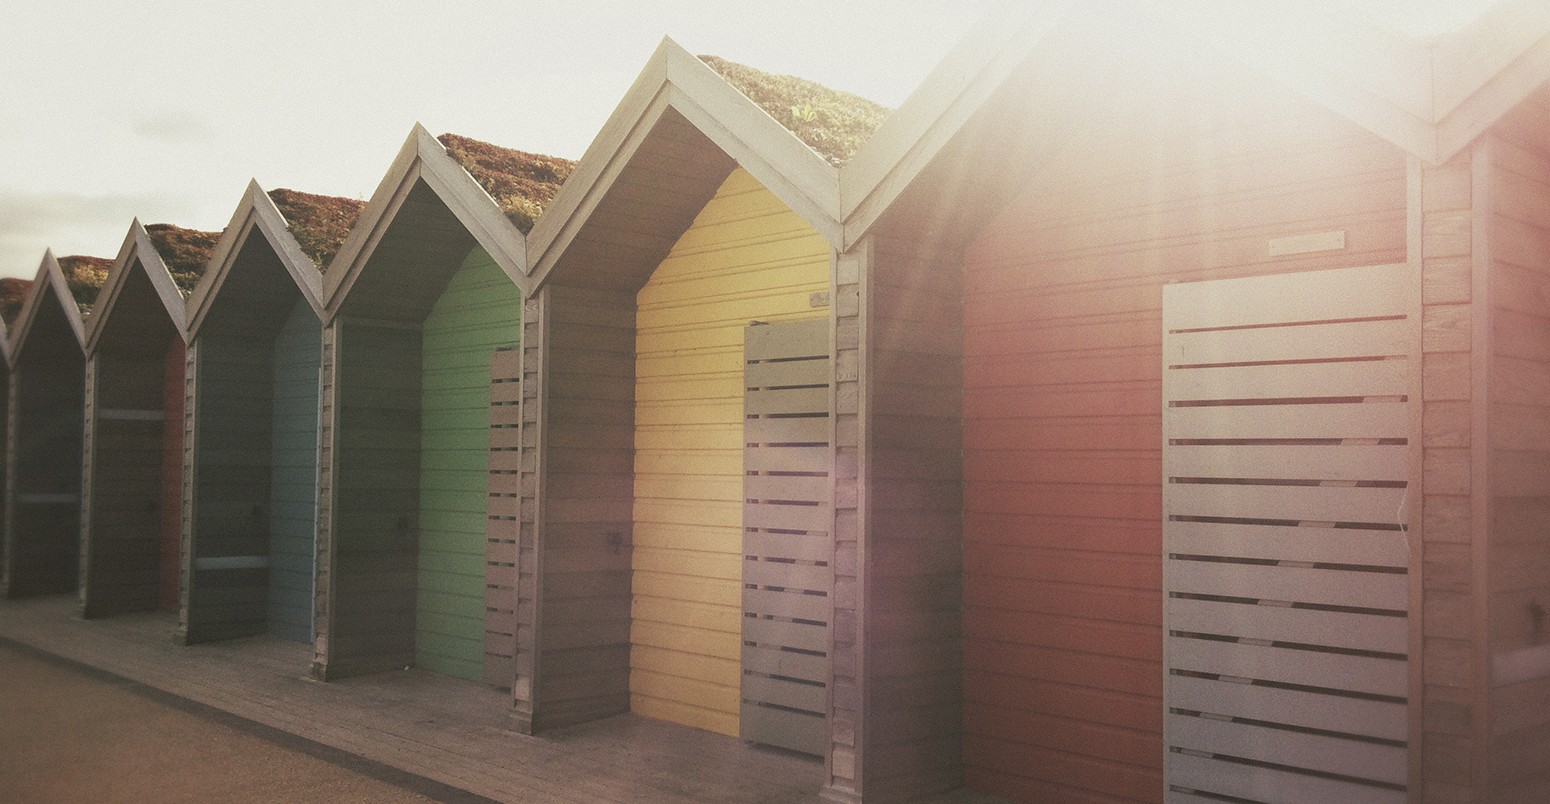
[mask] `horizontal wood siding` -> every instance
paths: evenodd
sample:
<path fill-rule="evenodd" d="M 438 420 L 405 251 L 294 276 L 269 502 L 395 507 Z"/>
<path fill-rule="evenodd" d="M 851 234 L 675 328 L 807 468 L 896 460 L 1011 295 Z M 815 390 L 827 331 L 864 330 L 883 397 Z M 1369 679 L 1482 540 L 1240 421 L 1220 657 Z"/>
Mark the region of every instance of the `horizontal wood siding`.
<path fill-rule="evenodd" d="M 832 449 L 831 328 L 828 318 L 773 324 L 756 324 L 745 328 L 744 411 L 742 582 L 741 735 L 747 740 L 824 757 L 828 754 L 830 732 L 828 722 L 833 574 Z"/>
<path fill-rule="evenodd" d="M 80 346 L 55 298 L 43 299 L 23 347 L 9 376 L 10 400 L 8 435 L 8 467 L 5 529 L 5 593 L 13 597 L 71 591 L 76 587 L 80 546 L 80 503 L 85 361 Z"/>
<path fill-rule="evenodd" d="M 1475 429 L 1476 406 L 1484 404 L 1473 381 L 1474 329 L 1471 324 L 1481 299 L 1476 294 L 1474 156 L 1468 149 L 1445 165 L 1420 169 L 1423 332 L 1423 434 L 1422 621 L 1421 782 L 1428 795 L 1443 801 L 1471 801 L 1471 789 L 1486 776 L 1478 765 L 1483 751 L 1478 734 L 1486 716 L 1475 668 L 1484 646 L 1475 613 L 1480 601 L 1473 576 L 1478 494 L 1472 475 L 1473 451 L 1479 447 Z"/>
<path fill-rule="evenodd" d="M 185 409 L 186 388 L 185 381 L 186 349 L 179 338 L 167 350 L 164 361 L 163 391 L 164 395 L 160 487 L 159 609 L 176 613 L 180 604 L 180 560 L 182 521 Z"/>
<path fill-rule="evenodd" d="M 635 385 L 636 294 L 733 167 L 731 159 L 675 110 L 663 112 L 615 177 L 526 309 L 522 354 L 520 543 L 514 699 L 525 730 L 541 730 L 627 711 L 630 705 L 632 516 Z"/>
<path fill-rule="evenodd" d="M 823 239 L 746 172 L 738 169 L 726 180 L 638 293 L 635 410 L 633 601 L 631 635 L 631 709 L 643 714 L 727 734 L 737 734 L 741 669 L 743 482 L 743 329 L 753 320 L 772 322 L 821 316 L 810 297 L 829 288 L 829 250 Z"/>
<path fill-rule="evenodd" d="M 1411 514 L 1411 383 L 1420 331 L 1411 296 L 1416 289 L 1406 264 L 1169 285 L 1163 289 L 1165 688 L 1168 789 L 1190 795 L 1244 795 L 1247 791 L 1285 798 L 1314 784 L 1343 800 L 1405 802 L 1408 773 L 1411 550 L 1405 529 Z M 1222 437 L 1226 427 L 1245 427 L 1241 437 Z"/>
<path fill-rule="evenodd" d="M 1489 294 L 1491 373 L 1489 394 L 1491 530 L 1489 540 L 1489 651 L 1494 669 L 1490 697 L 1491 801 L 1541 801 L 1550 798 L 1550 530 L 1545 524 L 1550 515 L 1550 154 L 1504 138 L 1491 143 L 1489 175 L 1491 191 Z M 1539 668 L 1528 667 L 1537 656 Z"/>
<path fill-rule="evenodd" d="M 166 497 L 163 476 L 167 353 L 175 335 L 140 353 L 99 353 L 92 359 L 90 386 L 94 392 L 86 401 L 91 444 L 87 503 L 91 508 L 85 522 L 82 589 L 83 616 L 91 617 L 160 607 L 163 576 L 160 570 L 163 528 L 162 507 Z"/>
<path fill-rule="evenodd" d="M 522 502 L 523 476 L 521 469 L 522 353 L 519 345 L 497 349 L 492 353 L 489 378 L 488 443 L 488 481 L 486 485 L 485 536 L 485 563 L 486 593 L 483 641 L 484 682 L 505 689 L 512 689 L 517 676 L 516 666 L 519 595 L 523 592 L 518 583 L 519 510 Z"/>
<path fill-rule="evenodd" d="M 313 635 L 313 601 L 317 496 L 319 373 L 321 324 L 306 300 L 298 299 L 274 342 L 271 440 L 267 611 L 269 632 L 287 639 L 310 643 Z"/>
<path fill-rule="evenodd" d="M 339 317 L 334 321 L 332 380 L 333 417 L 330 520 L 320 520 L 320 533 L 331 524 L 326 645 L 328 653 L 326 675 L 331 678 L 403 667 L 414 663 L 418 488 L 420 476 L 421 333 L 418 326 Z"/>
<path fill-rule="evenodd" d="M 483 249 L 475 249 L 457 270 L 423 324 L 423 358 L 418 580 L 415 645 L 417 666 L 474 681 L 483 678 L 486 598 L 485 531 L 489 477 L 490 363 L 494 349 L 515 345 L 520 334 L 521 297 L 515 286 Z"/>
<path fill-rule="evenodd" d="M 517 683 L 513 691 L 529 731 L 539 731 L 628 711 L 630 703 L 631 479 L 634 429 L 635 293 L 547 284 L 526 307 L 523 341 L 522 470 L 522 490 Z"/>
<path fill-rule="evenodd" d="M 258 562 L 267 560 L 271 456 L 273 352 L 270 344 L 247 333 L 218 332 L 211 326 L 188 348 L 192 357 L 194 388 L 192 403 L 195 417 L 191 549 L 189 602 L 183 637 L 189 643 L 265 632 L 267 609 L 267 569 Z"/>
<path fill-rule="evenodd" d="M 917 232 L 892 232 L 876 238 L 870 254 L 868 303 L 863 318 L 867 348 L 865 431 L 867 472 L 863 486 L 868 527 L 861 567 L 865 580 L 863 649 L 865 699 L 861 793 L 890 801 L 958 786 L 963 779 L 963 651 L 962 438 L 963 319 L 960 256 L 935 253 Z M 837 587 L 836 607 L 857 596 L 855 587 Z M 837 315 L 845 315 L 854 302 L 847 293 L 836 299 Z M 837 574 L 851 568 L 843 553 L 836 553 Z M 852 402 L 843 392 L 837 401 L 843 412 Z M 845 654 L 836 644 L 837 673 Z M 849 756 L 837 749 L 835 767 Z M 840 487 L 841 498 L 858 492 Z M 839 374 L 851 370 L 842 359 Z M 836 680 L 837 699 L 845 688 Z"/>
<path fill-rule="evenodd" d="M 1141 79 L 1116 92 L 1114 107 L 1132 111 L 1106 116 L 1037 174 L 967 249 L 964 279 L 964 493 L 965 765 L 969 786 L 1021 801 L 1156 801 L 1162 797 L 1161 468 L 1161 287 L 1166 282 L 1402 262 L 1405 258 L 1406 165 L 1399 151 L 1343 120 L 1258 80 L 1203 70 L 1186 80 L 1170 73 L 1167 87 Z M 1335 250 L 1272 257 L 1271 240 L 1327 232 L 1343 232 L 1344 246 Z"/>
<path fill-rule="evenodd" d="M 337 501 L 338 410 L 339 364 L 337 359 L 340 327 L 339 319 L 322 323 L 318 391 L 318 447 L 317 530 L 314 538 L 313 647 L 313 658 L 309 668 L 310 676 L 320 680 L 329 680 L 343 675 L 330 668 L 334 657 L 328 640 L 334 629 L 334 582 L 338 574 L 334 567 L 336 555 L 334 517 Z"/>

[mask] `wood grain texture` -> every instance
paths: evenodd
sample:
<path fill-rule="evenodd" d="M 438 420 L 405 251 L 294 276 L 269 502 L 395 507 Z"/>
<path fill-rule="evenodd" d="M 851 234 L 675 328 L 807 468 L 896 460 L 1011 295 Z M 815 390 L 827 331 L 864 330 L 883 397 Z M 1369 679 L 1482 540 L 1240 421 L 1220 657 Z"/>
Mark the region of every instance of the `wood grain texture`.
<path fill-rule="evenodd" d="M 514 346 L 520 337 L 521 296 L 513 284 L 482 249 L 475 249 L 453 276 L 424 322 L 421 443 L 420 520 L 416 622 L 416 664 L 434 671 L 474 680 L 483 679 L 486 590 L 485 535 L 489 473 L 490 358 L 496 348 Z"/>
<path fill-rule="evenodd" d="M 9 598 L 68 591 L 76 588 L 80 550 L 80 505 L 85 361 L 79 341 L 63 304 L 75 304 L 72 298 L 60 296 L 52 283 L 40 283 L 30 310 L 26 340 L 18 344 L 8 376 L 7 455 L 4 550 L 4 592 Z"/>
<path fill-rule="evenodd" d="M 169 314 L 162 287 L 135 260 L 122 268 L 115 290 L 115 315 L 94 319 L 85 411 L 90 446 L 84 450 L 81 598 L 83 616 L 92 617 L 157 607 L 178 597 L 175 588 L 165 598 L 162 591 L 177 584 L 177 571 L 162 572 L 163 532 L 173 518 L 169 512 L 164 521 L 163 508 L 176 498 L 181 512 L 181 490 L 163 482 L 181 474 L 181 452 L 175 462 L 167 457 L 165 405 L 175 378 L 180 401 L 182 361 L 169 359 L 169 352 L 182 353 L 181 312 L 176 322 Z M 143 411 L 145 416 L 114 418 L 114 410 Z M 181 433 L 183 419 L 179 413 L 175 424 Z M 164 465 L 178 465 L 164 475 Z"/>
<path fill-rule="evenodd" d="M 1489 635 L 1476 635 L 1477 645 L 1484 640 L 1494 668 L 1525 651 L 1550 645 L 1550 626 L 1544 613 L 1550 606 L 1550 537 L 1539 522 L 1550 503 L 1550 488 L 1543 482 L 1550 453 L 1539 424 L 1550 415 L 1550 405 L 1543 396 L 1519 391 L 1536 385 L 1550 363 L 1550 175 L 1550 153 L 1543 142 L 1525 141 L 1518 129 L 1492 143 L 1489 172 L 1491 215 L 1487 229 L 1490 240 L 1489 293 L 1491 379 L 1488 457 L 1491 528 L 1487 562 L 1488 588 L 1476 593 L 1488 595 Z M 1550 753 L 1550 696 L 1544 695 L 1545 679 L 1508 679 L 1493 675 L 1490 696 L 1490 795 L 1503 800 L 1518 800 L 1550 787 L 1550 765 L 1542 758 Z"/>
<path fill-rule="evenodd" d="M 820 756 L 828 750 L 829 730 L 827 721 L 833 551 L 831 378 L 833 373 L 828 320 L 751 324 L 744 333 L 743 385 L 746 389 L 743 476 L 744 519 L 742 584 L 741 733 L 745 739 Z"/>
<path fill-rule="evenodd" d="M 741 560 L 744 517 L 741 458 L 744 444 L 743 330 L 751 320 L 773 322 L 814 317 L 808 296 L 828 287 L 828 250 L 821 237 L 748 174 L 735 170 L 678 240 L 638 295 L 635 408 L 634 575 L 643 586 L 633 605 L 632 710 L 728 734 L 738 734 L 738 690 L 740 683 Z M 702 682 L 673 669 L 720 657 L 714 677 Z M 677 656 L 656 672 L 640 666 L 646 656 Z"/>
<path fill-rule="evenodd" d="M 269 554 L 268 631 L 287 639 L 310 643 L 313 635 L 313 612 L 317 493 L 318 375 L 322 333 L 314 311 L 302 300 L 297 300 L 274 342 L 275 355 L 272 424 Z"/>
<path fill-rule="evenodd" d="M 966 674 L 1008 680 L 994 686 L 974 683 L 965 691 L 966 776 L 971 787 L 1027 800 L 1045 796 L 1122 796 L 1155 801 L 1162 796 L 1160 655 L 1135 654 L 1132 633 L 1095 627 L 1081 644 L 1061 640 L 1060 632 L 981 627 L 1030 608 L 1100 624 L 1113 619 L 1160 621 L 1161 536 L 1161 476 L 1132 470 L 1148 464 L 1160 468 L 1163 424 L 1160 314 L 1165 283 L 1402 262 L 1405 257 L 1405 175 L 1402 154 L 1354 126 L 1258 80 L 1194 66 L 1200 79 L 1191 89 L 1140 78 L 1119 89 L 1079 137 L 1022 184 L 1011 203 L 985 222 L 964 253 L 964 498 Z M 1012 753 L 978 750 L 992 745 L 1031 746 L 1046 739 L 1042 718 L 1058 714 L 1081 722 L 1106 718 L 1126 736 L 1154 746 L 1144 762 L 1110 757 L 1109 741 L 1094 735 L 1067 748 L 1066 762 L 1014 763 Z M 1263 424 L 1284 437 L 1313 425 L 1326 437 L 1345 437 L 1342 415 L 1305 415 L 1287 405 L 1264 405 L 1214 428 L 1210 438 L 1243 438 Z M 1334 230 L 1347 233 L 1344 250 L 1271 258 L 1266 243 L 1274 238 Z M 1385 410 L 1375 405 L 1365 423 L 1401 438 L 1409 428 L 1403 404 Z M 1096 696 L 1138 702 L 1133 709 L 1072 710 L 1067 702 Z M 1215 420 L 1215 408 L 1182 409 L 1184 419 Z M 1125 794 L 1109 784 L 1128 777 L 1137 780 Z M 1013 679 L 1027 679 L 1024 694 L 1012 697 Z M 1373 549 L 1395 553 L 1378 539 Z M 1286 472 L 1261 465 L 1272 477 Z"/>
<path fill-rule="evenodd" d="M 1367 724 L 1335 715 L 1352 696 L 1367 706 L 1403 704 L 1410 692 L 1410 548 L 1376 551 L 1410 521 L 1412 432 L 1388 441 L 1398 453 L 1383 461 L 1363 452 L 1378 440 L 1360 431 L 1323 449 L 1308 450 L 1306 435 L 1287 433 L 1291 441 L 1248 436 L 1249 443 L 1210 440 L 1178 427 L 1164 444 L 1164 565 L 1167 686 L 1165 737 L 1170 753 L 1222 762 L 1221 781 L 1186 772 L 1165 781 L 1192 793 L 1234 795 L 1231 779 L 1247 767 L 1339 775 L 1374 792 L 1402 793 L 1409 781 L 1408 718 L 1379 738 Z M 1423 325 L 1409 309 L 1404 264 L 1172 285 L 1164 289 L 1164 419 L 1191 406 L 1208 415 L 1237 406 L 1257 407 L 1251 397 L 1276 384 L 1278 370 L 1295 376 L 1285 396 L 1309 407 L 1324 408 L 1321 398 L 1406 400 L 1415 369 L 1414 344 L 1424 342 Z M 1271 688 L 1313 693 L 1318 703 L 1285 700 L 1285 710 L 1264 707 L 1239 696 L 1191 697 L 1201 680 L 1237 679 Z M 1311 555 L 1306 544 L 1295 545 L 1300 560 L 1283 559 L 1267 542 L 1295 543 L 1285 526 L 1304 523 L 1338 524 L 1367 538 L 1323 542 L 1324 555 Z M 1276 526 L 1275 536 L 1249 537 L 1270 547 L 1251 559 L 1232 542 L 1203 539 L 1202 524 L 1232 524 L 1236 533 Z M 1238 341 L 1244 327 L 1281 334 L 1263 356 Z M 1409 334 L 1335 322 L 1395 315 Z M 1286 480 L 1266 458 L 1277 453 L 1300 477 Z M 1332 713 L 1330 722 L 1307 726 L 1310 710 Z M 1344 369 L 1382 365 L 1390 369 L 1348 376 Z M 1293 781 L 1265 779 L 1266 792 Z M 1186 703 L 1173 694 L 1182 681 L 1186 686 Z M 1190 377 L 1211 373 L 1210 382 Z"/>

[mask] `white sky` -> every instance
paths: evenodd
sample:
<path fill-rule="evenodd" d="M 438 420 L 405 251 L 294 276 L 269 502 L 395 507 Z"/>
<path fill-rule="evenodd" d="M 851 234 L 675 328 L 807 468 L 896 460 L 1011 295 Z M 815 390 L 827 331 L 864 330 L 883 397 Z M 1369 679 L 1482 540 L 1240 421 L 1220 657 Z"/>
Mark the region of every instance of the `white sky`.
<path fill-rule="evenodd" d="M 45 248 L 113 258 L 132 217 L 213 231 L 225 225 L 250 177 L 267 187 L 368 198 L 414 122 L 524 150 L 577 158 L 584 150 L 664 34 L 696 53 L 711 53 L 773 72 L 796 74 L 897 106 L 993 2 L 990 0 L 460 0 L 451 3 L 422 0 L 271 0 L 241 4 L 209 0 L 53 0 L 7 4 L 0 46 L 0 275 L 32 276 Z M 1430 12 L 1442 12 L 1444 25 L 1484 0 L 1366 0 L 1417 32 L 1426 33 Z"/>
<path fill-rule="evenodd" d="M 368 198 L 416 120 L 437 134 L 449 131 L 524 150 L 578 158 L 665 34 L 695 53 L 711 53 L 774 72 L 792 73 L 897 106 L 989 6 L 988 0 L 671 0 L 461 0 L 457 2 L 282 0 L 247 3 L 175 0 L 52 0 L 40 3 L 7 3 L 0 45 L 0 275 L 32 276 L 45 249 L 113 258 L 132 218 L 215 231 L 226 224 L 250 176 L 266 187 Z"/>

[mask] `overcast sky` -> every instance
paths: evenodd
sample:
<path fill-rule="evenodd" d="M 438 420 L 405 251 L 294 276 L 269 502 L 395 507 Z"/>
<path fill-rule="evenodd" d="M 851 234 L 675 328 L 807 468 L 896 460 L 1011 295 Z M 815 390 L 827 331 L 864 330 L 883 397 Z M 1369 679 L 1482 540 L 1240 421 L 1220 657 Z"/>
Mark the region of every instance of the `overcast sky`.
<path fill-rule="evenodd" d="M 989 7 L 993 0 L 464 0 L 451 3 L 422 0 L 267 0 L 263 2 L 53 0 L 9 4 L 0 40 L 0 275 L 32 276 L 45 248 L 113 258 L 132 218 L 212 230 L 225 226 L 250 176 L 267 187 L 367 198 L 414 122 L 533 152 L 578 158 L 665 34 L 695 53 L 711 53 L 773 72 L 798 74 L 896 107 Z M 1366 0 L 1414 20 L 1418 9 L 1477 6 L 1484 0 Z"/>

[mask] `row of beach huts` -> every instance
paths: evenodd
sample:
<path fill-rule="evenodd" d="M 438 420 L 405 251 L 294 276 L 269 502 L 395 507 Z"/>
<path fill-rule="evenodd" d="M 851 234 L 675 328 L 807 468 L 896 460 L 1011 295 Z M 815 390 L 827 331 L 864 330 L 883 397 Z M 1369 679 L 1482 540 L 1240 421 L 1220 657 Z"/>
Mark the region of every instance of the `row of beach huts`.
<path fill-rule="evenodd" d="M 133 224 L 115 260 L 47 256 L 8 320 L 3 585 L 7 597 L 77 591 L 84 618 L 159 608 L 177 613 L 176 639 L 185 644 L 268 633 L 314 646 L 310 674 L 324 680 L 414 666 L 507 689 L 522 729 L 534 733 L 628 711 L 822 757 L 827 800 L 884 803 L 966 786 L 1019 801 L 1528 802 L 1550 800 L 1550 13 L 1540 0 L 1506 0 L 1460 31 L 1420 43 L 1324 5 L 1255 13 L 1235 3 L 1053 3 L 1004 8 L 974 31 L 899 110 L 662 44 L 579 163 L 414 130 L 369 203 L 250 186 L 222 233 Z"/>

